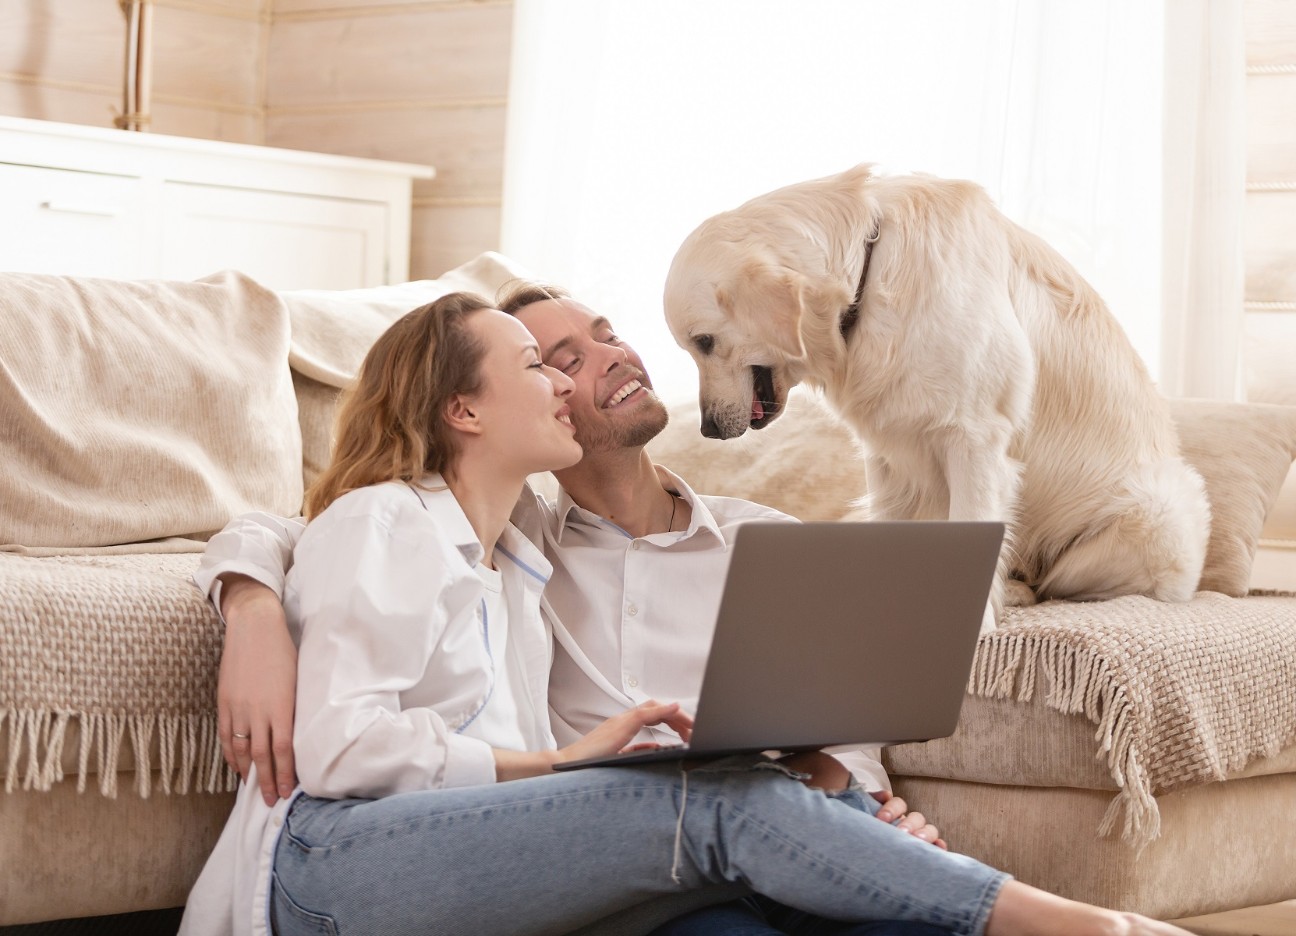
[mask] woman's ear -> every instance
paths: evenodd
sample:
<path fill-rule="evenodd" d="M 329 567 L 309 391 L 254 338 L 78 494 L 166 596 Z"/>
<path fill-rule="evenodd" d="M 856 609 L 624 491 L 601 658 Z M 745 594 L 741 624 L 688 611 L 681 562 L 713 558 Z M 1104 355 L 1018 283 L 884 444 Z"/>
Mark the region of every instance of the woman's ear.
<path fill-rule="evenodd" d="M 481 430 L 480 420 L 475 411 L 472 399 L 464 394 L 455 394 L 446 405 L 444 416 L 448 425 L 453 429 L 470 434 L 480 434 Z"/>

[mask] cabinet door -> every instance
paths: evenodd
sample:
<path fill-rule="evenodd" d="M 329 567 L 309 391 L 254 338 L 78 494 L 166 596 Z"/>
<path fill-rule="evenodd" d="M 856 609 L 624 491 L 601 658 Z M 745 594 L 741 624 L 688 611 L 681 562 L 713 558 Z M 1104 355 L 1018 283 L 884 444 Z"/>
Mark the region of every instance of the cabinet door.
<path fill-rule="evenodd" d="M 141 179 L 96 173 L 16 165 L 0 164 L 0 270 L 117 278 L 147 276 L 142 239 L 146 191 Z"/>
<path fill-rule="evenodd" d="M 224 269 L 238 269 L 271 289 L 348 289 L 382 284 L 385 280 L 387 219 L 385 206 L 381 203 L 184 183 L 168 182 L 163 187 L 163 220 L 160 267 L 163 278 L 194 279 Z"/>

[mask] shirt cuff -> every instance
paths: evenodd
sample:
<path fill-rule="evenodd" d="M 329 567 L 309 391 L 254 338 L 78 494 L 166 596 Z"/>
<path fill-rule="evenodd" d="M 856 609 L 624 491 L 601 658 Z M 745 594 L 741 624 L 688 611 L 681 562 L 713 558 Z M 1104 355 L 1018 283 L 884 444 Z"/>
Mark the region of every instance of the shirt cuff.
<path fill-rule="evenodd" d="M 262 568 L 255 563 L 233 560 L 228 560 L 201 568 L 193 574 L 194 584 L 210 599 L 224 623 L 221 607 L 222 588 L 223 584 L 220 580 L 220 576 L 230 574 L 241 574 L 269 588 L 282 601 L 283 577 L 275 578 L 268 576 Z"/>
<path fill-rule="evenodd" d="M 496 782 L 496 770 L 493 750 L 489 744 L 484 741 L 459 735 L 450 735 L 447 740 L 447 749 L 443 785 L 448 788 L 490 784 Z"/>

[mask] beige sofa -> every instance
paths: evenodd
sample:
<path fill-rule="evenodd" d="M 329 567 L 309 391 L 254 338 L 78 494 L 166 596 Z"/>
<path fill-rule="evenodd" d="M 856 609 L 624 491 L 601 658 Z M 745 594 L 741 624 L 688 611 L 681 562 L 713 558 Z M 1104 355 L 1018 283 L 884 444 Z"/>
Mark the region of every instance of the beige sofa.
<path fill-rule="evenodd" d="M 0 483 L 0 605 L 0 925 L 180 905 L 231 807 L 235 779 L 221 762 L 213 709 L 221 623 L 189 581 L 206 535 L 243 510 L 297 513 L 303 485 L 324 462 L 333 397 L 372 339 L 395 315 L 452 288 L 491 291 L 514 271 L 504 259 L 490 254 L 440 280 L 352 293 L 272 293 L 234 274 L 198 283 L 115 283 L 0 274 L 0 451 L 10 469 Z M 955 847 L 1064 894 L 1170 918 L 1296 897 L 1296 596 L 1226 597 L 1245 592 L 1254 549 L 1296 547 L 1296 487 L 1276 495 L 1296 453 L 1296 408 L 1184 406 L 1176 411 L 1190 456 L 1200 464 L 1219 508 L 1207 588 L 1190 605 L 1170 606 L 1135 598 L 1092 604 L 1057 603 L 1013 611 L 999 631 L 982 639 L 959 730 L 949 739 L 888 750 L 888 765 L 900 792 L 938 821 Z M 703 491 L 758 499 L 808 520 L 845 517 L 864 484 L 852 442 L 812 396 L 799 395 L 786 419 L 737 443 L 706 442 L 685 406 L 652 451 Z"/>

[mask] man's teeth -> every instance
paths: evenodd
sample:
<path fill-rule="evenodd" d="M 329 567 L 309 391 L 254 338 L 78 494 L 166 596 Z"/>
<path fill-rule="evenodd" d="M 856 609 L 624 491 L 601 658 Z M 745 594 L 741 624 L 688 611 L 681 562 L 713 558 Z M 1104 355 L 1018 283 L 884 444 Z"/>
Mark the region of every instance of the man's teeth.
<path fill-rule="evenodd" d="M 631 380 L 611 397 L 605 407 L 610 407 L 616 405 L 627 397 L 632 393 L 641 388 L 642 384 L 637 380 Z"/>

